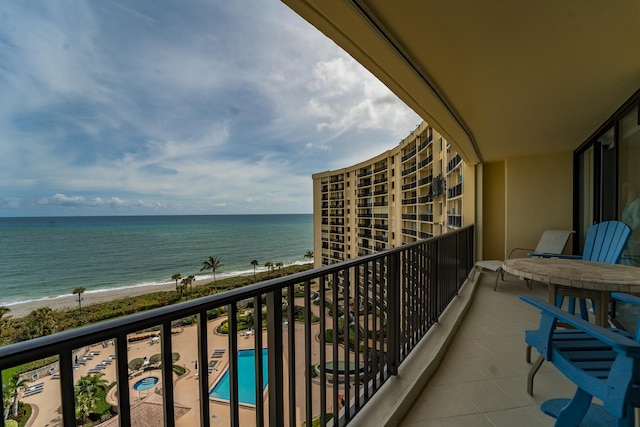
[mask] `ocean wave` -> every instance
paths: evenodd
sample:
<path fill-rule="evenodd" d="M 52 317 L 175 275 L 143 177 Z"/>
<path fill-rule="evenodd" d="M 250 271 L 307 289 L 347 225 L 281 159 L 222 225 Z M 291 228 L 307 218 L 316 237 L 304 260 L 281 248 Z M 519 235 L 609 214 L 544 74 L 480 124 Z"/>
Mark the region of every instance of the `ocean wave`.
<path fill-rule="evenodd" d="M 135 289 L 149 287 L 152 293 L 154 287 L 159 287 L 171 285 L 175 285 L 175 280 L 168 280 L 166 281 L 160 281 L 140 283 L 136 284 L 115 286 L 93 289 L 89 289 L 84 292 L 86 295 L 117 291 L 125 291 L 131 289 Z M 14 301 L 0 301 L 0 305 L 10 308 L 12 306 L 28 303 L 51 301 L 63 298 L 68 298 L 74 295 L 67 293 L 54 296 Z M 215 274 L 216 280 L 233 277 L 248 276 L 255 274 L 253 268 L 244 270 L 237 270 L 229 272 L 220 272 Z M 213 274 L 196 274 L 195 277 L 196 282 L 211 280 L 214 278 Z M 295 265 L 304 265 L 312 262 L 306 261 L 295 261 L 288 264 L 282 265 L 285 267 Z M 265 272 L 269 270 L 265 267 L 256 267 L 255 273 Z"/>

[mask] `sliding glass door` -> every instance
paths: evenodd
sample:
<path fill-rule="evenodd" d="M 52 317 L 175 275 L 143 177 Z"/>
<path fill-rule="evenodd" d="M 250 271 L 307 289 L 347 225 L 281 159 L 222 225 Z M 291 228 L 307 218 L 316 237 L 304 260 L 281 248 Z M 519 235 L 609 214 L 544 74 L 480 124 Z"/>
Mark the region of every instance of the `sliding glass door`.
<path fill-rule="evenodd" d="M 574 241 L 574 253 L 581 253 L 587 229 L 591 225 L 609 220 L 621 220 L 632 228 L 632 235 L 620 262 L 640 266 L 640 117 L 639 112 L 640 92 L 638 92 L 587 141 L 574 152 L 574 227 L 576 234 Z"/>

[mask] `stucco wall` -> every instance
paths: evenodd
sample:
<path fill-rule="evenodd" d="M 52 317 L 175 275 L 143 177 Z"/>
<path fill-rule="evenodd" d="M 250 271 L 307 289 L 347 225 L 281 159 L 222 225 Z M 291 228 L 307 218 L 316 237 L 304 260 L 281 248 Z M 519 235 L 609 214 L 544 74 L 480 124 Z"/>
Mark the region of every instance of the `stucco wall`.
<path fill-rule="evenodd" d="M 482 259 L 504 259 L 505 255 L 505 162 L 490 162 L 483 164 L 482 191 Z"/>
<path fill-rule="evenodd" d="M 563 152 L 536 156 L 509 158 L 504 162 L 505 180 L 505 255 L 513 248 L 518 247 L 535 248 L 540 236 L 545 229 L 572 229 L 573 166 L 573 152 Z"/>

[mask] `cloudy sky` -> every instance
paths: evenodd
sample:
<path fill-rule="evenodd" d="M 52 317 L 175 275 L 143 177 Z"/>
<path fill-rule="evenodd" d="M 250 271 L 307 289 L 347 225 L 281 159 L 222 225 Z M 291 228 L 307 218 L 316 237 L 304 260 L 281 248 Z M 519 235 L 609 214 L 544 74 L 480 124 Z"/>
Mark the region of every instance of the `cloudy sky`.
<path fill-rule="evenodd" d="M 163 0 L 121 1 L 0 1 L 0 216 L 176 214 L 304 213 L 312 212 L 312 173 L 340 168 L 366 159 L 394 146 L 420 123 L 420 118 L 336 45 L 277 0 L 209 1 L 168 2 Z"/>

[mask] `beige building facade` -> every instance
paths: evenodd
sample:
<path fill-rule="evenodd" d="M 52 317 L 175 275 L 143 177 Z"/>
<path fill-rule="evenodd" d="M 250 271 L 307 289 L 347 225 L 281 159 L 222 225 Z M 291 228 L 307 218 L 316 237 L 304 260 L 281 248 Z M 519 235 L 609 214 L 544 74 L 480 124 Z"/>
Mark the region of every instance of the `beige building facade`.
<path fill-rule="evenodd" d="M 474 222 L 474 199 L 475 189 L 474 168 L 467 166 L 451 144 L 441 135 L 425 122 L 423 122 L 394 148 L 365 161 L 342 169 L 313 174 L 314 226 L 314 249 L 316 266 L 332 264 L 441 234 Z M 472 202 L 465 208 L 469 197 Z"/>

